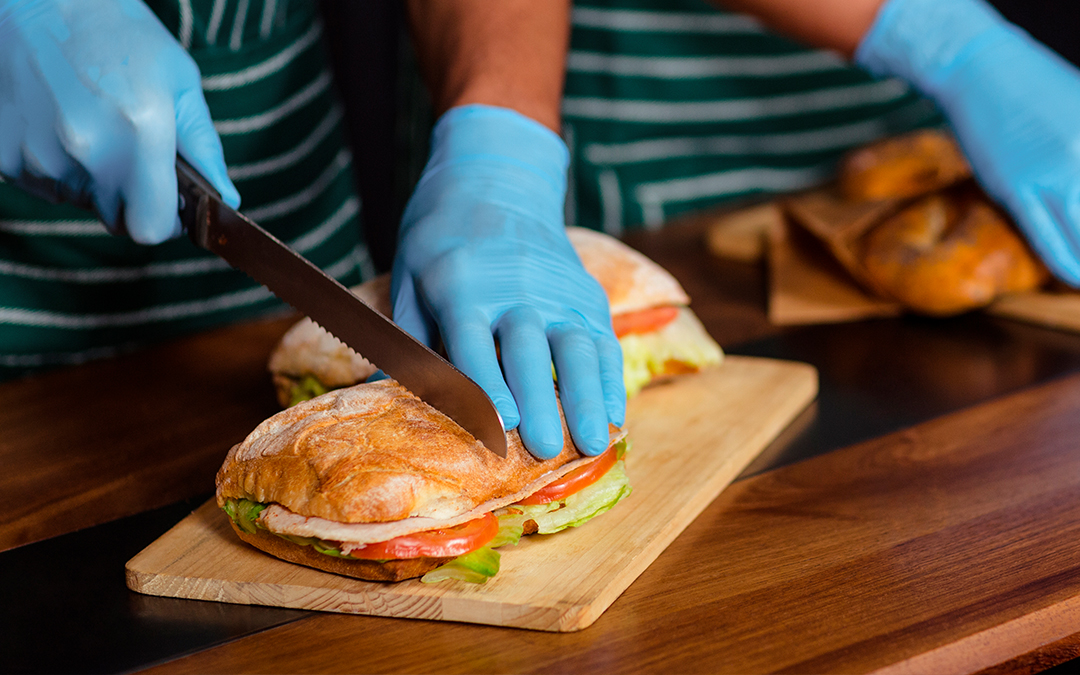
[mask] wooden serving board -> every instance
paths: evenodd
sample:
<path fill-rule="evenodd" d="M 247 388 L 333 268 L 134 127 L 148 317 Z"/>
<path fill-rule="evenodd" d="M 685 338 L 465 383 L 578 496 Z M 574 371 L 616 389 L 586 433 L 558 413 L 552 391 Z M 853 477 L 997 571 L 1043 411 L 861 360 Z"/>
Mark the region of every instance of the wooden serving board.
<path fill-rule="evenodd" d="M 573 631 L 588 627 L 693 520 L 817 395 L 817 373 L 811 366 L 799 363 L 746 357 L 727 357 L 722 366 L 646 389 L 629 403 L 627 418 L 632 447 L 626 462 L 634 492 L 611 511 L 583 526 L 551 535 L 525 537 L 516 547 L 502 547 L 502 566 L 498 575 L 481 586 L 452 581 L 425 585 L 416 580 L 392 584 L 359 581 L 280 561 L 242 543 L 233 534 L 225 517 L 210 500 L 127 563 L 127 584 L 132 590 L 153 595 L 373 615 L 478 623 L 550 631 Z"/>

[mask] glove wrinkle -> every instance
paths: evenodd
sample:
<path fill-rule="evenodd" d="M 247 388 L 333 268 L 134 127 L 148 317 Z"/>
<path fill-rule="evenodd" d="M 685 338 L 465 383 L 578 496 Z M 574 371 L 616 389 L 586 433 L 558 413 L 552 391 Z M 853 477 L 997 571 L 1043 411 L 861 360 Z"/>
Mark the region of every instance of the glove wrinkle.
<path fill-rule="evenodd" d="M 525 444 L 536 457 L 552 456 L 562 448 L 562 425 L 555 402 L 552 362 L 558 373 L 563 406 L 570 432 L 582 451 L 593 455 L 607 448 L 609 420 L 623 420 L 626 396 L 615 397 L 614 381 L 622 382 L 622 361 L 603 288 L 585 270 L 567 238 L 563 218 L 569 152 L 561 139 L 547 128 L 513 111 L 485 106 L 466 106 L 448 111 L 435 126 L 431 158 L 403 216 L 393 274 L 395 316 L 421 316 L 437 327 L 452 361 L 486 390 L 510 429 L 517 424 Z"/>

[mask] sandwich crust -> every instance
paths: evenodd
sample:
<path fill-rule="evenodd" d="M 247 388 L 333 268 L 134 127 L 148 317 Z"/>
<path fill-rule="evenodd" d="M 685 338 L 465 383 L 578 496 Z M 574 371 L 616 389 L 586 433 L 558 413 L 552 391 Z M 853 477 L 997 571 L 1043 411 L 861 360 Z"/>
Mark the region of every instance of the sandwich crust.
<path fill-rule="evenodd" d="M 690 298 L 675 278 L 665 269 L 644 255 L 615 238 L 599 232 L 577 227 L 567 227 L 567 235 L 587 271 L 600 283 L 608 297 L 612 315 L 628 313 L 665 305 L 689 305 Z"/>
<path fill-rule="evenodd" d="M 541 462 L 528 453 L 515 430 L 507 434 L 508 454 L 504 460 L 489 451 L 462 428 L 391 379 L 336 390 L 289 408 L 264 421 L 241 443 L 231 448 L 217 476 L 217 499 L 220 506 L 229 498 L 279 504 L 293 513 L 345 523 L 391 522 L 411 517 L 445 518 L 463 513 L 495 497 L 516 492 L 547 473 L 580 456 L 564 426 L 564 447 L 558 456 Z"/>

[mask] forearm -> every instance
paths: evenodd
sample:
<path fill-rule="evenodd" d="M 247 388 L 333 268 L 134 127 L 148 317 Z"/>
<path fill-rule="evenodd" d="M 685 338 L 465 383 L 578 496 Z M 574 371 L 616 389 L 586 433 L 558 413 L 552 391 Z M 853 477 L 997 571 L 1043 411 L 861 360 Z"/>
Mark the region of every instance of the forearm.
<path fill-rule="evenodd" d="M 569 35 L 570 2 L 566 0 L 498 0 L 408 0 L 409 23 L 422 73 L 431 91 L 437 115 L 457 105 L 484 104 L 514 109 L 556 131 L 560 129 L 560 108 Z"/>
<path fill-rule="evenodd" d="M 838 51 L 850 57 L 870 27 L 883 0 L 714 0 L 715 3 L 726 8 L 755 16 L 772 29 L 808 45 Z"/>

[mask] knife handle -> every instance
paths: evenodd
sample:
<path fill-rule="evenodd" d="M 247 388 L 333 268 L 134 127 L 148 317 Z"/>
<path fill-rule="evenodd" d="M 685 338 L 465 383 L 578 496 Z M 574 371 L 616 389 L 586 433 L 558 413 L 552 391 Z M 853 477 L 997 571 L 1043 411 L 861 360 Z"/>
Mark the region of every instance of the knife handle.
<path fill-rule="evenodd" d="M 178 155 L 176 161 L 179 203 L 178 210 L 182 227 L 193 243 L 202 248 L 208 248 L 206 244 L 207 221 L 205 213 L 210 198 L 220 199 L 220 195 L 210 183 L 184 159 Z"/>
<path fill-rule="evenodd" d="M 205 229 L 199 227 L 198 208 L 201 202 L 209 196 L 220 199 L 219 193 L 208 181 L 185 160 L 177 154 L 175 163 L 178 185 L 178 213 L 184 230 L 195 244 L 205 248 L 202 243 Z M 96 211 L 92 198 L 89 194 L 72 190 L 57 180 L 27 174 L 17 178 L 0 174 L 0 181 L 10 183 L 40 198 L 55 204 L 69 204 L 85 210 Z M 115 232 L 127 232 L 123 220 L 123 212 L 121 209 Z"/>

